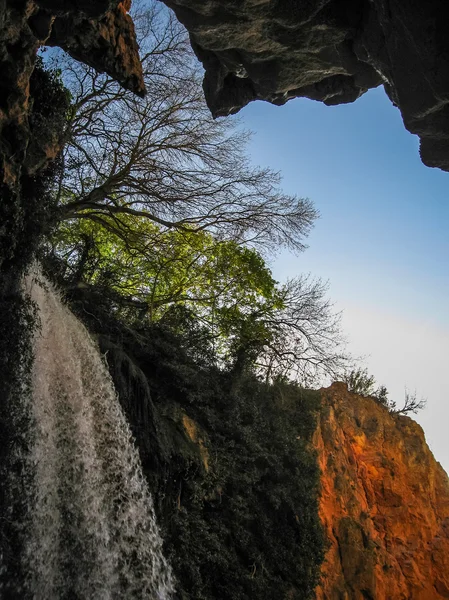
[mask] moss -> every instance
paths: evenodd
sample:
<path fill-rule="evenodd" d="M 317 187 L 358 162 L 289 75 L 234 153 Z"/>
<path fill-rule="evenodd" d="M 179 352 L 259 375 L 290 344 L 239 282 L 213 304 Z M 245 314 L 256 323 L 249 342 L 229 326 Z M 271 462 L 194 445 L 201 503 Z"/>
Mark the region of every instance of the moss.
<path fill-rule="evenodd" d="M 2 557 L 2 569 L 0 569 L 0 581 L 1 597 L 5 600 L 25 597 L 20 589 L 20 583 L 23 579 L 21 560 L 21 550 L 23 542 L 23 531 L 26 518 L 27 498 L 32 485 L 26 465 L 27 445 L 30 440 L 30 427 L 31 419 L 28 402 L 31 388 L 30 378 L 32 361 L 31 341 L 36 321 L 34 308 L 30 301 L 24 298 L 17 286 L 13 287 L 8 294 L 4 294 L 0 299 L 0 369 L 1 392 L 0 415 L 0 438 L 2 442 L 0 448 L 0 515 L 0 553 Z"/>

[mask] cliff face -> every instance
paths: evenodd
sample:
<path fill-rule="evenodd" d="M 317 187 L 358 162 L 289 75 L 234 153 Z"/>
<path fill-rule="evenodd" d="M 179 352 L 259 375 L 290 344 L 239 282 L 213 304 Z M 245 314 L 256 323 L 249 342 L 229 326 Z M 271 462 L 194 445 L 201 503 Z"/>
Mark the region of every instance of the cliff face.
<path fill-rule="evenodd" d="M 27 174 L 32 174 L 45 164 L 45 157 L 36 162 L 27 152 L 31 135 L 28 119 L 29 111 L 29 83 L 39 45 L 58 45 L 78 59 L 90 64 L 98 70 L 107 72 L 125 86 L 140 94 L 145 93 L 133 24 L 127 12 L 130 6 L 129 0 L 123 2 L 100 0 L 69 2 L 62 0 L 7 0 L 0 4 L 0 76 L 1 80 L 0 115 L 0 183 L 6 187 L 2 193 L 17 192 L 18 181 L 23 168 Z M 48 144 L 48 158 L 52 159 L 57 151 L 54 144 Z"/>
<path fill-rule="evenodd" d="M 421 157 L 425 164 L 449 170 L 449 40 L 446 29 L 449 6 L 445 0 L 321 0 L 242 0 L 163 0 L 171 7 L 190 32 L 193 47 L 206 70 L 205 93 L 210 107 L 215 116 L 237 111 L 251 100 L 262 99 L 280 105 L 294 97 L 305 97 L 331 104 L 352 102 L 370 88 L 383 84 L 392 102 L 400 108 L 407 129 L 421 137 Z"/>
<path fill-rule="evenodd" d="M 440 600 L 449 597 L 449 479 L 426 445 L 421 427 L 409 417 L 391 415 L 378 401 L 349 393 L 345 384 L 337 383 L 316 392 L 278 381 L 269 387 L 249 373 L 222 372 L 202 358 L 199 363 L 185 352 L 182 339 L 154 326 L 134 336 L 116 321 L 101 295 L 77 288 L 70 297 L 76 311 L 99 337 L 101 352 L 106 353 L 115 385 L 140 447 L 145 473 L 154 492 L 158 516 L 178 582 L 179 599 L 197 598 L 245 600 L 305 600 L 316 596 L 316 600 Z"/>
<path fill-rule="evenodd" d="M 21 268 L 31 253 L 28 249 L 29 230 L 33 230 L 33 239 L 38 239 L 43 226 L 41 222 L 49 212 L 42 197 L 37 198 L 37 179 L 41 178 L 48 164 L 58 155 L 63 143 L 63 124 L 49 114 L 44 127 L 41 117 L 38 124 L 36 118 L 36 99 L 33 95 L 33 72 L 36 60 L 36 53 L 40 45 L 58 45 L 76 58 L 113 77 L 122 84 L 138 94 L 145 93 L 133 23 L 127 12 L 130 7 L 130 0 L 80 0 L 73 2 L 62 0 L 4 0 L 0 5 L 0 269 L 0 298 L 17 286 L 17 278 Z M 40 89 L 38 94 L 45 105 L 45 90 Z M 48 96 L 52 93 L 49 85 Z"/>
<path fill-rule="evenodd" d="M 408 417 L 394 416 L 373 400 L 349 394 L 344 384 L 335 384 L 323 392 L 324 406 L 314 438 L 322 473 L 321 486 L 320 514 L 329 544 L 322 570 L 322 581 L 317 591 L 317 600 L 381 600 L 435 600 L 449 597 L 449 479 L 440 464 L 436 462 L 425 441 L 421 427 Z"/>

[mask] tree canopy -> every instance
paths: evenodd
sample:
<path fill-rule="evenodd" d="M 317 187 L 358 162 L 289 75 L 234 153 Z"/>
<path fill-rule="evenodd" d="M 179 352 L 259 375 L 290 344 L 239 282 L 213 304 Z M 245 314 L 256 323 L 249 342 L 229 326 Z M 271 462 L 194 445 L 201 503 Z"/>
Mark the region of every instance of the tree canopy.
<path fill-rule="evenodd" d="M 57 54 L 56 65 L 63 66 L 64 80 L 72 96 L 72 110 L 67 129 L 63 165 L 57 192 L 60 219 L 89 219 L 120 233 L 120 216 L 125 215 L 145 218 L 165 229 L 206 230 L 222 238 L 244 241 L 265 248 L 285 246 L 298 251 L 304 249 L 304 240 L 318 214 L 308 199 L 285 194 L 279 186 L 280 175 L 269 169 L 253 166 L 245 153 L 249 133 L 239 129 L 236 119 L 213 120 L 204 101 L 199 68 L 192 54 L 186 33 L 172 16 L 155 2 L 148 7 L 142 3 L 136 6 L 134 19 L 140 44 L 147 95 L 142 99 L 123 89 L 112 79 L 61 54 Z"/>
<path fill-rule="evenodd" d="M 63 279 L 71 286 L 90 286 L 102 289 L 113 298 L 115 315 L 130 321 L 163 322 L 175 328 L 183 327 L 186 318 L 195 320 L 212 346 L 218 361 L 225 365 L 234 363 L 240 367 L 252 365 L 268 379 L 283 374 L 305 382 L 324 372 L 335 376 L 347 360 L 339 347 L 342 343 L 338 315 L 334 315 L 323 283 L 308 276 L 302 276 L 282 284 L 277 283 L 262 257 L 257 251 L 230 240 L 218 240 L 209 232 L 189 230 L 164 230 L 145 219 L 124 215 L 121 219 L 124 230 L 120 236 L 90 220 L 70 220 L 61 223 L 53 236 L 49 253 L 59 257 Z M 132 221 L 130 229 L 126 234 L 127 220 Z"/>
<path fill-rule="evenodd" d="M 193 319 L 203 332 L 219 364 L 241 369 L 250 367 L 269 380 L 282 375 L 309 382 L 323 374 L 335 375 L 346 363 L 338 319 L 326 297 L 326 285 L 305 275 L 278 285 L 263 257 L 283 246 L 299 252 L 317 214 L 310 200 L 285 194 L 279 186 L 280 176 L 269 169 L 253 167 L 244 151 L 248 137 L 235 119 L 212 120 L 204 100 L 199 72 L 183 28 L 157 3 L 136 5 L 135 21 L 140 39 L 147 94 L 145 99 L 137 98 L 110 79 L 58 52 L 46 62 L 53 68 L 63 66 L 64 81 L 73 99 L 67 120 L 66 143 L 58 181 L 54 185 L 57 227 L 48 242 L 46 255 L 58 258 L 62 278 L 70 285 L 100 288 L 112 298 L 115 314 L 124 319 L 166 323 L 177 330 Z"/>

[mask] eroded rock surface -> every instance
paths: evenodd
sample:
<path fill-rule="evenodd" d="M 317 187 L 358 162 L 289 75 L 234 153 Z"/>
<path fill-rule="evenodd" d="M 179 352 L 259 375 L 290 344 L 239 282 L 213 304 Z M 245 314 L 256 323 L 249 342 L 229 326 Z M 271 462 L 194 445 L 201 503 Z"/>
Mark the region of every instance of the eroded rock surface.
<path fill-rule="evenodd" d="M 209 106 L 215 115 L 224 115 L 238 110 L 252 100 L 261 99 L 280 105 L 294 97 L 306 97 L 329 104 L 352 102 L 369 89 L 384 84 L 391 101 L 400 108 L 406 128 L 421 137 L 421 157 L 425 164 L 449 170 L 449 38 L 446 33 L 449 4 L 444 0 L 320 0 L 165 0 L 190 32 L 193 48 L 206 69 L 205 92 Z"/>
<path fill-rule="evenodd" d="M 27 158 L 27 149 L 30 141 L 29 112 L 29 83 L 38 47 L 43 44 L 60 46 L 77 58 L 112 76 L 125 86 L 140 94 L 145 93 L 133 23 L 127 12 L 130 6 L 130 1 L 95 0 L 72 2 L 61 0 L 7 0 L 0 4 L 0 159 L 1 173 L 0 182 L 12 189 L 16 186 L 21 169 L 24 165 L 28 173 L 32 173 L 42 166 L 41 162 L 35 164 Z M 49 157 L 54 156 L 56 148 L 49 148 Z"/>
<path fill-rule="evenodd" d="M 5 269 L 17 271 L 17 265 L 13 266 L 16 249 L 20 254 L 27 229 L 33 227 L 37 236 L 39 224 L 31 222 L 36 219 L 33 210 L 28 205 L 36 174 L 46 168 L 47 163 L 58 155 L 63 143 L 61 124 L 49 122 L 47 127 L 36 127 L 32 120 L 33 105 L 30 95 L 30 81 L 35 63 L 37 51 L 40 45 L 56 45 L 62 47 L 74 57 L 113 77 L 123 85 L 141 96 L 145 91 L 133 23 L 128 13 L 131 0 L 80 0 L 73 2 L 62 0 L 3 0 L 0 4 L 0 190 L 1 212 L 0 235 L 0 265 L 2 283 L 7 280 Z"/>
<path fill-rule="evenodd" d="M 317 591 L 317 600 L 439 600 L 449 597 L 449 482 L 448 477 L 427 446 L 421 427 L 410 418 L 392 415 L 376 401 L 347 393 L 346 384 L 335 384 L 323 392 L 324 407 L 316 433 L 314 443 L 318 451 L 322 474 L 320 512 L 329 546 L 322 569 L 322 582 Z"/>

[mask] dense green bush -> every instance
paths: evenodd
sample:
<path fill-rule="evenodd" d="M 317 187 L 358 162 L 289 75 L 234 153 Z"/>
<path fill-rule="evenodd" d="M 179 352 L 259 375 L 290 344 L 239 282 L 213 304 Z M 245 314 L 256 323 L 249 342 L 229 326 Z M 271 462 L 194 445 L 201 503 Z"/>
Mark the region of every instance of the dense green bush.
<path fill-rule="evenodd" d="M 108 310 L 106 299 L 82 288 L 71 291 L 71 298 L 76 311 L 97 335 L 110 367 L 120 398 L 129 417 L 140 449 L 145 472 L 154 492 L 159 521 L 162 525 L 166 549 L 178 580 L 178 598 L 205 600 L 264 600 L 271 598 L 303 600 L 312 597 L 323 555 L 323 536 L 317 510 L 319 470 L 310 442 L 319 405 L 319 394 L 281 381 L 269 386 L 247 372 L 220 371 L 206 353 L 196 352 L 194 357 L 186 351 L 187 341 L 160 326 L 146 327 L 119 323 Z M 207 450 L 208 470 L 204 467 L 199 445 L 188 438 L 182 423 L 184 414 L 192 419 Z"/>

